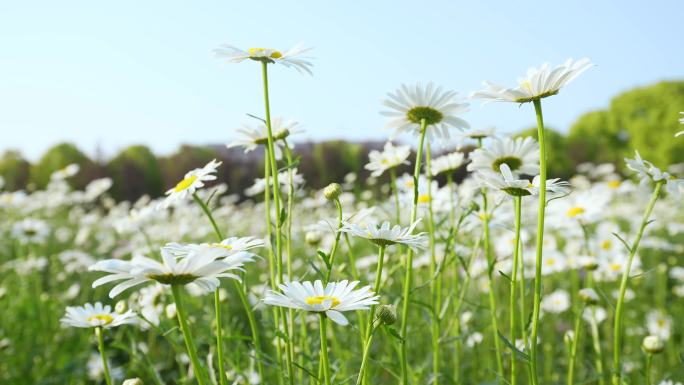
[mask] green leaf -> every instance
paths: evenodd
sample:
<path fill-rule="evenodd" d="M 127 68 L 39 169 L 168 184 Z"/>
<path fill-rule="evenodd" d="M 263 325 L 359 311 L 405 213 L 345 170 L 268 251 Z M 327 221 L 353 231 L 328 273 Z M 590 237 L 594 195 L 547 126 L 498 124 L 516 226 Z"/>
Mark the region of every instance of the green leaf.
<path fill-rule="evenodd" d="M 384 329 L 388 334 L 396 339 L 401 343 L 403 344 L 404 342 L 404 340 L 400 335 L 395 328 L 389 326 L 385 326 Z"/>
<path fill-rule="evenodd" d="M 499 331 L 497 329 L 497 333 L 500 339 L 504 340 L 503 341 L 506 345 L 516 356 L 518 360 L 526 362 L 529 362 L 530 358 L 527 354 L 521 351 Z"/>
<path fill-rule="evenodd" d="M 630 254 L 632 252 L 631 248 L 627 243 L 620 235 L 616 233 L 612 233 L 615 237 L 619 239 L 620 241 L 625 247 Z"/>

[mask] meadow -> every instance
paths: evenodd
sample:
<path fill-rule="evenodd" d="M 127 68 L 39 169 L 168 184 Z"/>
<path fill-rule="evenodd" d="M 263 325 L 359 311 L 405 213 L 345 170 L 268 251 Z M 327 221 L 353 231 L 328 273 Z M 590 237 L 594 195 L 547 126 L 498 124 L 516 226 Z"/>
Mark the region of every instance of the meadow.
<path fill-rule="evenodd" d="M 52 173 L 44 189 L 0 191 L 0 308 L 0 384 L 288 384 L 464 384 L 645 384 L 680 385 L 684 378 L 684 344 L 680 321 L 684 316 L 684 224 L 682 164 L 656 166 L 635 151 L 619 164 L 581 164 L 567 181 L 547 173 L 558 156 L 548 151 L 542 106 L 588 71 L 597 70 L 588 58 L 532 68 L 511 87 L 486 82 L 483 89 L 464 96 L 431 83 L 402 85 L 385 96 L 378 110 L 386 116 L 389 140 L 381 150 L 370 151 L 365 168 L 370 175 L 360 183 L 353 174 L 320 190 L 309 189 L 298 169 L 303 161 L 293 151 L 290 135 L 298 131 L 297 122 L 283 118 L 288 111 L 270 111 L 269 68 L 282 65 L 295 71 L 280 71 L 277 76 L 306 76 L 313 71 L 307 47 L 299 46 L 286 50 L 224 46 L 215 51 L 218 59 L 261 70 L 253 86 L 263 88 L 264 99 L 253 102 L 262 111 L 229 147 L 263 151 L 263 176 L 242 192 L 215 181 L 225 165 L 215 159 L 196 169 L 178 170 L 182 175 L 162 197 L 129 201 L 112 199 L 113 180 L 100 178 L 77 190 L 68 182 L 80 174 L 75 164 Z M 510 103 L 510 114 L 534 114 L 538 126 L 533 136 L 510 137 L 491 129 L 472 128 L 466 120 L 469 103 Z M 684 141 L 671 131 L 670 141 Z M 466 168 L 467 178 L 454 178 Z M 335 169 L 335 162 L 317 166 Z"/>

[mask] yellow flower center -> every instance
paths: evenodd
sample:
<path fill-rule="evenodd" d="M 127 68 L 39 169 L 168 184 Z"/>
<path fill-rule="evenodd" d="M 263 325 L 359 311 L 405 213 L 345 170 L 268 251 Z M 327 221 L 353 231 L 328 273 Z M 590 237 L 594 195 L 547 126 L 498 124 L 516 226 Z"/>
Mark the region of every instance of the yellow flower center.
<path fill-rule="evenodd" d="M 566 213 L 567 216 L 573 218 L 584 213 L 586 211 L 584 208 L 577 206 L 569 209 Z"/>
<path fill-rule="evenodd" d="M 555 259 L 553 258 L 547 258 L 546 261 L 546 265 L 549 266 L 553 266 L 555 263 Z"/>
<path fill-rule="evenodd" d="M 601 248 L 602 249 L 607 251 L 608 249 L 609 251 L 612 246 L 612 242 L 610 240 L 606 240 L 602 242 L 600 246 Z"/>
<path fill-rule="evenodd" d="M 608 187 L 612 189 L 616 189 L 621 186 L 621 181 L 619 180 L 612 180 L 607 183 Z"/>
<path fill-rule="evenodd" d="M 198 177 L 195 175 L 191 175 L 193 176 L 187 177 L 185 178 L 176 185 L 174 189 L 175 192 L 179 192 L 184 190 L 188 188 L 196 181 Z"/>
<path fill-rule="evenodd" d="M 95 321 L 95 320 L 103 322 L 105 325 L 109 324 L 113 321 L 113 317 L 107 314 L 99 314 L 88 317 L 87 320 L 89 322 Z"/>
<path fill-rule="evenodd" d="M 532 89 L 532 84 L 527 80 L 523 80 L 525 81 L 520 82 L 520 87 L 525 89 L 526 90 L 531 93 L 533 92 Z"/>
<path fill-rule="evenodd" d="M 250 48 L 249 50 L 248 48 L 248 53 L 252 56 L 262 56 L 270 49 L 264 48 Z M 269 57 L 273 59 L 277 59 L 282 57 L 283 56 L 281 52 L 280 51 L 274 50 L 274 51 L 270 53 Z"/>
<path fill-rule="evenodd" d="M 313 296 L 315 297 L 310 297 L 306 298 L 306 303 L 309 305 L 319 305 L 328 300 L 332 302 L 331 308 L 333 308 L 340 304 L 340 302 L 338 298 L 330 296 Z"/>
<path fill-rule="evenodd" d="M 420 196 L 419 194 L 418 201 L 420 203 L 429 203 L 430 201 L 430 196 L 427 194 L 421 194 Z"/>
<path fill-rule="evenodd" d="M 610 265 L 610 269 L 613 271 L 620 271 L 622 267 L 622 265 L 618 263 L 613 263 Z"/>
<path fill-rule="evenodd" d="M 226 245 L 219 243 L 211 243 L 209 246 L 213 248 L 223 248 L 227 250 L 231 250 L 233 249 L 232 245 Z"/>

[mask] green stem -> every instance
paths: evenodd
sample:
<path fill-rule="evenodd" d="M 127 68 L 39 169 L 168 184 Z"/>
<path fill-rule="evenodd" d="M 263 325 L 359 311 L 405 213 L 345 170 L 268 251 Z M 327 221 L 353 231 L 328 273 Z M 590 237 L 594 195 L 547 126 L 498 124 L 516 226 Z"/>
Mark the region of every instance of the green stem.
<path fill-rule="evenodd" d="M 278 178 L 278 168 L 275 153 L 275 147 L 271 122 L 270 109 L 267 61 L 262 61 L 262 74 L 265 112 L 265 121 L 267 129 L 267 142 L 270 166 L 273 182 L 273 188 L 274 202 L 276 214 L 276 232 L 275 236 L 276 242 L 276 249 L 275 254 L 277 274 L 277 279 L 279 284 L 283 284 L 282 237 L 281 196 Z M 294 368 L 292 360 L 292 342 L 289 336 L 289 331 L 287 325 L 287 321 L 285 317 L 281 317 L 283 324 L 284 333 L 286 334 L 286 359 L 288 374 L 288 378 L 290 385 L 294 385 Z M 265 184 L 268 184 L 268 179 Z"/>
<path fill-rule="evenodd" d="M 582 314 L 584 310 L 584 306 L 578 306 L 576 309 L 577 312 L 576 315 L 573 338 L 570 350 L 570 354 L 568 367 L 567 378 L 567 385 L 574 385 L 574 372 L 576 360 L 578 346 L 578 342 L 580 338 L 580 329 Z"/>
<path fill-rule="evenodd" d="M 614 324 L 613 355 L 613 372 L 612 379 L 613 385 L 620 385 L 622 372 L 621 363 L 621 353 L 622 324 L 624 300 L 632 264 L 635 255 L 646 226 L 648 225 L 650 217 L 663 185 L 665 181 L 658 181 L 655 186 L 654 190 L 643 217 L 636 237 L 629 251 L 629 256 L 625 270 L 622 276 L 618 297 L 616 305 Z"/>
<path fill-rule="evenodd" d="M 521 217 L 521 205 L 522 197 L 517 195 L 514 199 L 515 227 L 515 242 L 513 258 L 513 263 L 510 286 L 510 342 L 515 345 L 516 339 L 516 314 L 517 310 L 516 303 L 516 289 L 519 263 L 520 247 Z M 513 353 L 511 356 L 511 379 L 510 384 L 513 385 L 517 384 L 517 356 Z"/>
<path fill-rule="evenodd" d="M 368 361 L 370 349 L 371 344 L 373 335 L 377 327 L 373 327 L 373 321 L 371 321 L 369 327 L 368 335 L 367 340 L 363 348 L 362 360 L 359 372 L 357 379 L 356 385 L 361 385 L 364 379 L 366 373 L 366 369 Z"/>
<path fill-rule="evenodd" d="M 104 341 L 104 329 L 98 326 L 95 330 L 95 333 L 98 339 L 98 346 L 100 354 L 102 361 L 104 372 L 104 377 L 107 385 L 112 385 L 112 381 L 110 375 L 109 367 L 108 362 L 106 357 Z"/>
<path fill-rule="evenodd" d="M 652 366 L 653 354 L 649 353 L 647 353 L 646 366 L 645 377 L 646 375 L 646 385 L 650 385 L 652 384 L 651 377 L 651 370 Z"/>
<path fill-rule="evenodd" d="M 334 269 L 334 259 L 338 248 L 339 242 L 341 236 L 341 232 L 339 231 L 342 226 L 343 215 L 342 206 L 338 198 L 334 200 L 334 201 L 338 211 L 338 221 L 336 234 L 335 239 L 328 257 L 329 268 L 326 275 L 325 279 L 324 284 L 326 284 L 330 281 L 333 269 Z"/>
<path fill-rule="evenodd" d="M 176 305 L 176 311 L 179 323 L 185 342 L 187 351 L 190 358 L 195 376 L 199 385 L 204 385 L 206 384 L 203 370 L 197 355 L 197 352 L 190 329 L 187 322 L 187 315 L 182 301 L 180 285 L 171 285 L 174 301 Z"/>
<path fill-rule="evenodd" d="M 426 144 L 426 168 L 428 200 L 428 226 L 430 259 L 430 291 L 433 309 L 431 327 L 431 335 L 433 359 L 433 385 L 439 385 L 440 375 L 440 345 L 439 341 L 440 333 L 440 321 L 439 317 L 441 304 L 441 274 L 434 276 L 437 272 L 437 266 L 435 246 L 435 232 L 434 215 L 432 205 L 432 182 L 431 159 L 431 148 L 429 140 Z"/>
<path fill-rule="evenodd" d="M 324 380 L 325 385 L 331 385 L 331 378 L 329 362 L 328 354 L 327 339 L 327 318 L 324 312 L 320 312 L 320 345 L 321 363 L 323 370 L 323 374 Z"/>
<path fill-rule="evenodd" d="M 261 347 L 259 334 L 253 312 L 245 293 L 245 289 L 238 280 L 233 280 L 233 282 L 247 316 L 252 335 L 252 342 L 254 346 L 257 360 L 257 368 L 259 375 L 263 377 L 263 369 L 261 361 Z M 215 316 L 216 322 L 216 338 L 218 361 L 219 377 L 221 385 L 227 384 L 227 378 L 225 378 L 225 373 L 223 359 L 223 335 L 221 311 L 219 291 L 217 287 L 214 293 Z M 196 193 L 192 195 L 196 203 L 200 206 L 212 225 L 218 242 L 220 242 L 224 239 L 222 233 L 218 227 L 211 211 L 204 201 L 201 200 Z"/>
<path fill-rule="evenodd" d="M 400 334 L 402 341 L 400 352 L 401 370 L 401 385 L 408 385 L 408 373 L 409 369 L 408 365 L 407 348 L 408 315 L 409 309 L 413 268 L 413 249 L 408 248 L 407 256 L 405 262 L 405 274 L 402 303 L 402 316 Z M 420 128 L 420 135 L 419 146 L 417 151 L 413 179 L 414 177 L 414 191 L 413 204 L 410 223 L 414 223 L 416 219 L 419 193 L 418 187 L 420 174 L 424 143 L 427 129 L 427 125 L 425 119 L 421 119 Z"/>
<path fill-rule="evenodd" d="M 488 262 L 488 280 L 489 286 L 488 295 L 490 315 L 490 320 L 495 347 L 496 361 L 499 377 L 504 379 L 504 372 L 501 342 L 498 333 L 499 333 L 497 316 L 497 307 L 493 276 L 493 265 L 495 261 L 492 255 L 490 239 L 489 218 L 487 194 L 486 190 L 482 190 L 484 217 L 483 221 L 484 233 L 484 252 Z"/>
<path fill-rule="evenodd" d="M 375 330 L 373 326 L 375 316 L 376 306 L 372 305 L 370 309 L 368 322 L 366 330 L 365 340 L 363 346 L 363 357 L 357 380 L 357 385 L 361 384 L 364 378 L 367 362 L 367 358 L 370 348 L 373 334 Z M 378 252 L 378 263 L 376 269 L 376 275 L 374 285 L 374 291 L 375 295 L 379 295 L 381 289 L 385 250 L 385 246 L 380 245 Z"/>
<path fill-rule="evenodd" d="M 540 149 L 540 162 L 538 210 L 535 268 L 534 293 L 532 328 L 530 339 L 530 355 L 532 378 L 532 385 L 539 385 L 538 372 L 537 368 L 538 360 L 538 340 L 540 309 L 542 290 L 542 273 L 544 224 L 546 201 L 546 182 L 547 176 L 546 153 L 545 141 L 544 137 L 545 131 L 541 103 L 541 99 L 534 99 L 534 104 L 537 121 L 538 134 L 538 138 Z"/>

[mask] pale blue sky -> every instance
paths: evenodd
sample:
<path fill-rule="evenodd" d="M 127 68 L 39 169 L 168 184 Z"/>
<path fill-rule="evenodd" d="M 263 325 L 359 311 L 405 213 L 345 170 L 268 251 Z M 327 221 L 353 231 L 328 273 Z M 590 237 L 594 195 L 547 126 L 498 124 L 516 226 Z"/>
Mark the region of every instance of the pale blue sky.
<path fill-rule="evenodd" d="M 57 141 L 73 141 L 91 155 L 99 145 L 107 157 L 128 144 L 143 143 L 162 154 L 173 151 L 180 143 L 224 143 L 234 137 L 234 129 L 248 120 L 244 113 L 263 114 L 258 63 L 224 64 L 212 57 L 211 50 L 224 42 L 245 47 L 288 48 L 298 42 L 313 46 L 314 77 L 281 67 L 271 69 L 273 114 L 298 119 L 307 131 L 299 140 L 340 138 L 351 139 L 381 139 L 387 137 L 383 117 L 378 114 L 381 97 L 401 84 L 432 80 L 465 95 L 480 88 L 481 81 L 488 80 L 513 85 L 529 66 L 587 56 L 598 65 L 544 104 L 547 124 L 564 130 L 583 112 L 606 107 L 611 97 L 624 90 L 660 80 L 684 78 L 684 1 L 466 1 L 185 1 L 35 1 L 3 0 L 0 6 L 0 149 L 19 148 L 32 160 Z M 530 106 L 474 103 L 464 118 L 476 127 L 493 126 L 511 132 L 535 123 Z"/>

